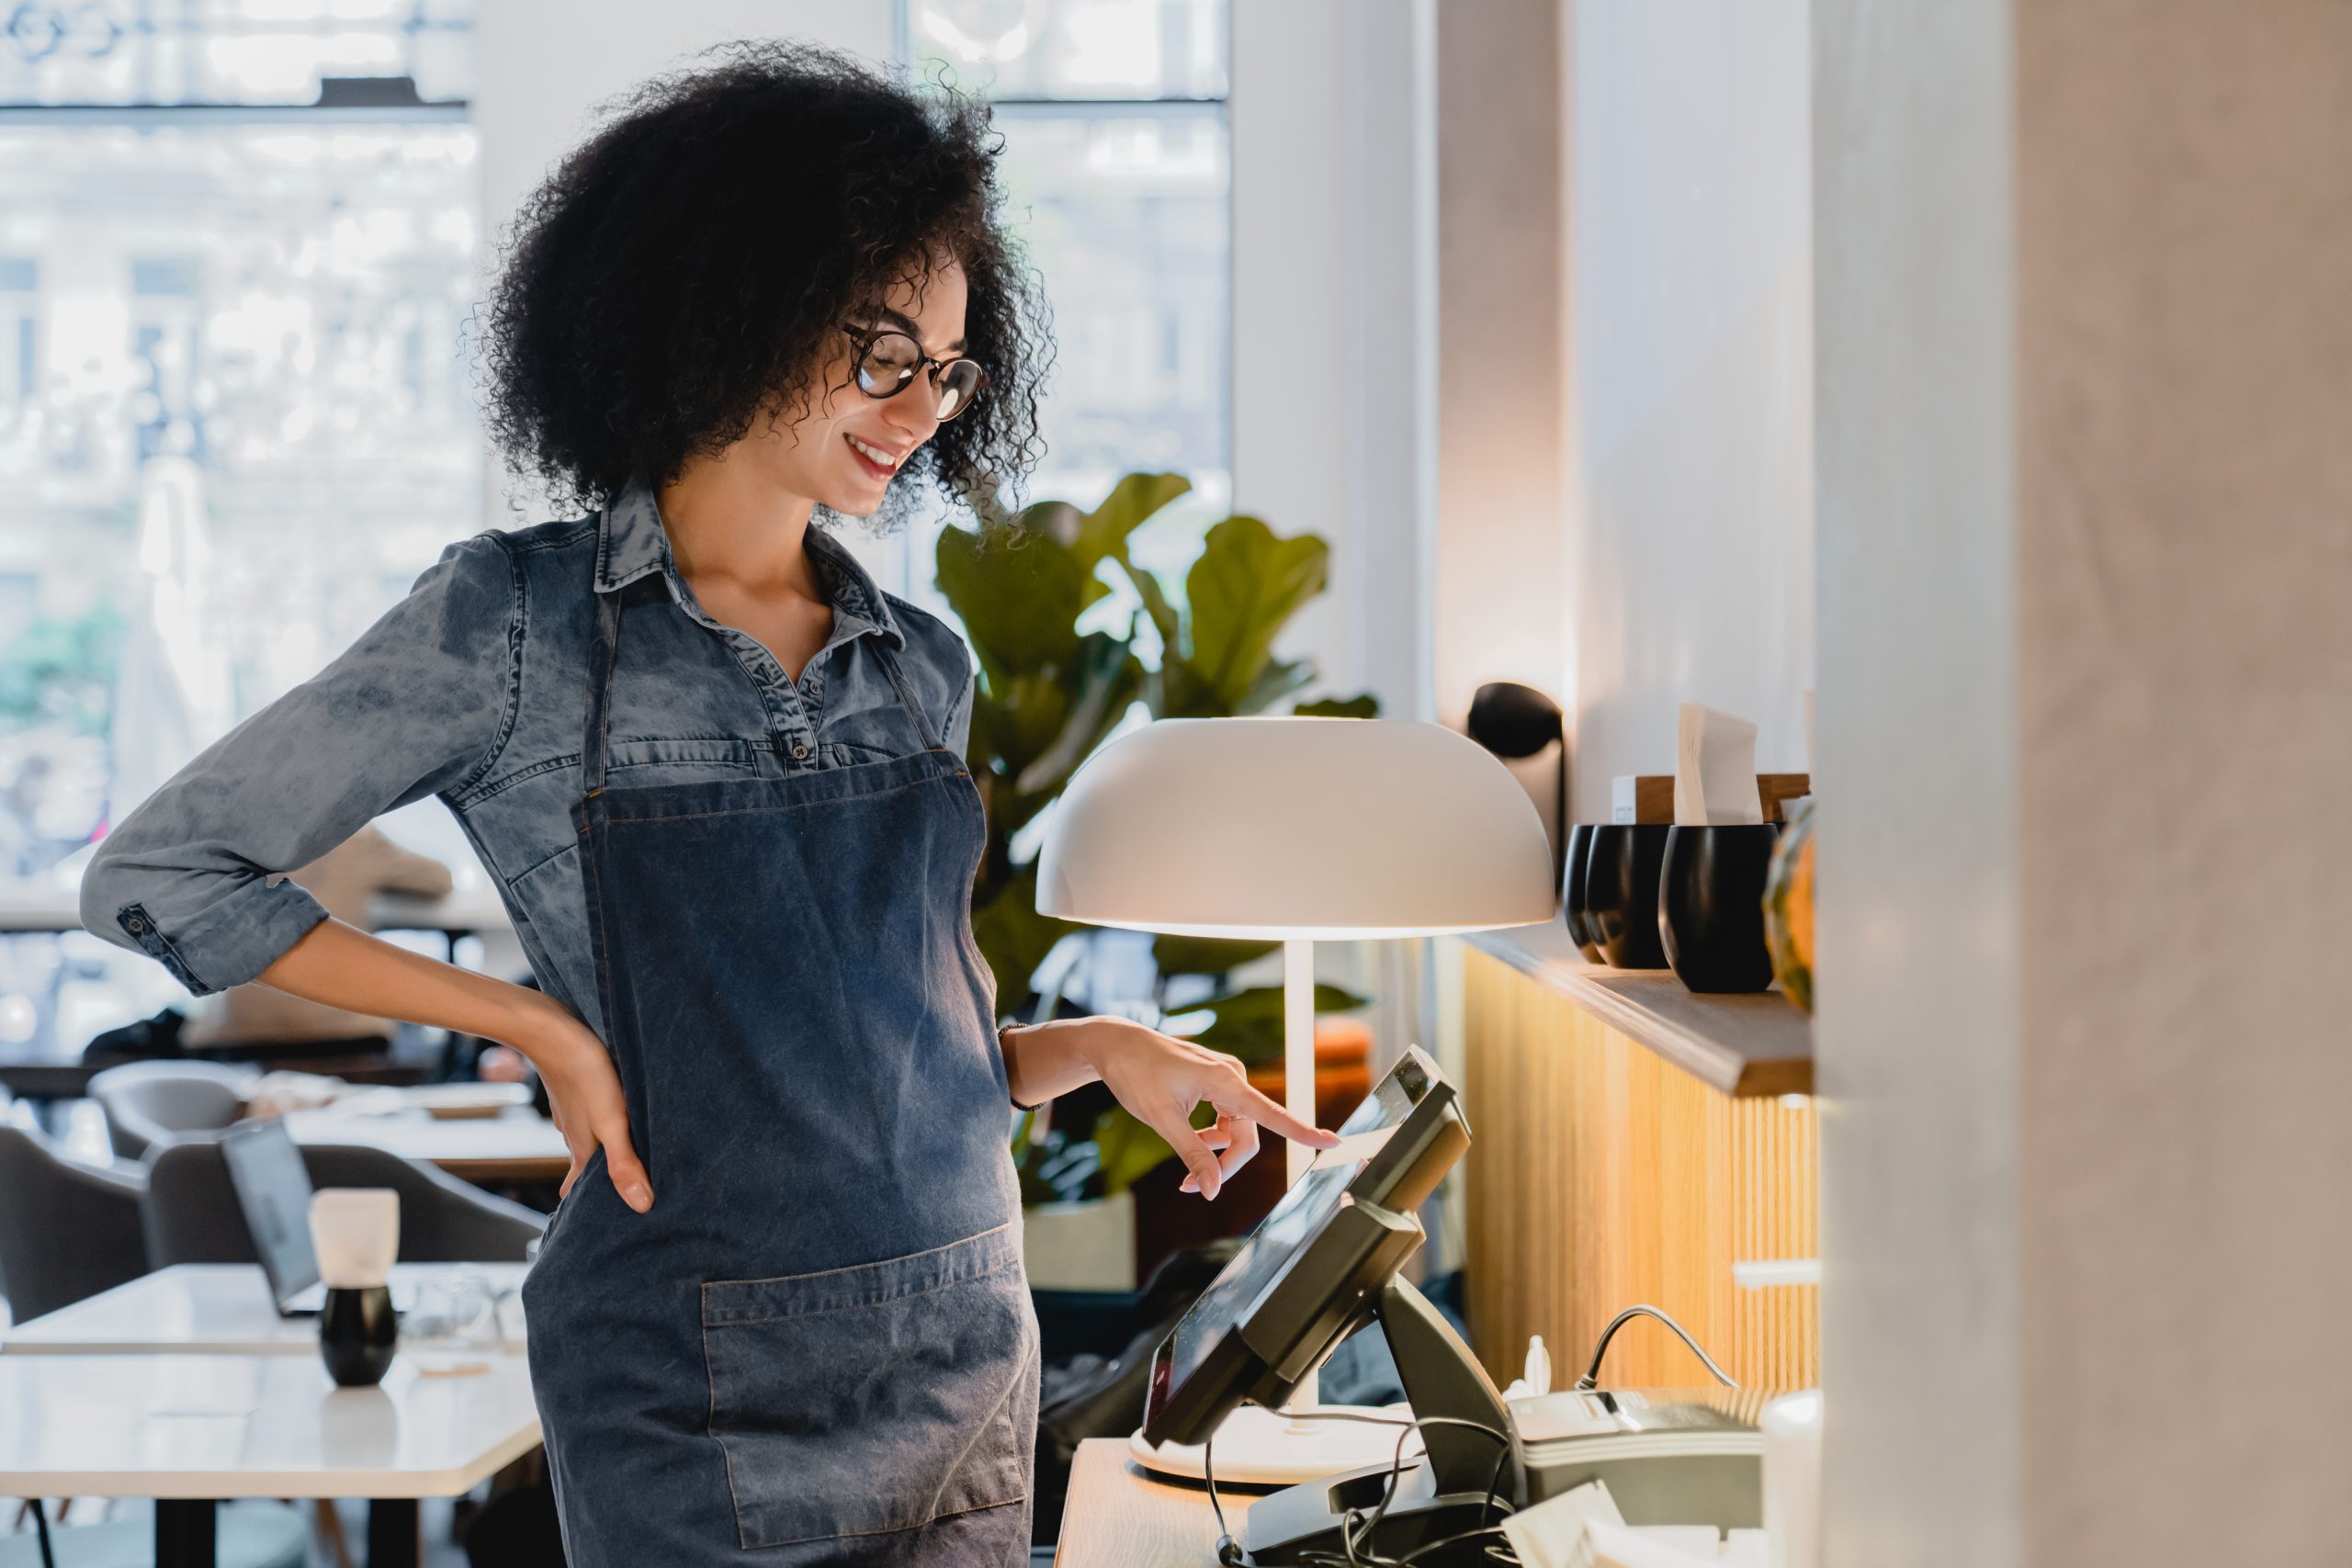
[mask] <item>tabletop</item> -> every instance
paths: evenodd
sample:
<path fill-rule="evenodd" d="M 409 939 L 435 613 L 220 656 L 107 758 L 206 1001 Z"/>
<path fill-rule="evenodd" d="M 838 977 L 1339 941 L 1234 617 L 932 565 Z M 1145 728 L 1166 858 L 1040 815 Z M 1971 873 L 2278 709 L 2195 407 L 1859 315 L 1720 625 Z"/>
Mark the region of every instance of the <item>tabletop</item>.
<path fill-rule="evenodd" d="M 1096 1438 L 1080 1443 L 1071 1472 L 1055 1561 L 1056 1568 L 1216 1568 L 1216 1522 L 1205 1491 L 1196 1484 L 1154 1479 L 1133 1461 L 1125 1438 Z M 1227 1494 L 1220 1487 L 1228 1524 L 1238 1537 L 1243 1514 L 1255 1493 Z"/>
<path fill-rule="evenodd" d="M 361 1145 L 385 1149 L 412 1160 L 433 1164 L 457 1176 L 478 1181 L 560 1180 L 570 1169 L 569 1147 L 556 1123 L 528 1107 L 516 1107 L 494 1117 L 438 1119 L 415 1107 L 383 1112 L 328 1107 L 288 1112 L 284 1118 L 288 1133 L 297 1143 Z"/>
<path fill-rule="evenodd" d="M 286 1318 L 279 1315 L 258 1264 L 185 1264 L 167 1267 L 11 1328 L 0 1339 L 0 1352 L 16 1355 L 134 1354 L 164 1352 L 256 1356 L 318 1357 L 318 1319 L 314 1316 Z M 522 1263 L 395 1264 L 394 1282 L 446 1279 L 459 1273 L 479 1273 L 503 1292 L 518 1288 L 529 1266 Z M 520 1299 L 509 1293 L 501 1303 L 502 1344 L 510 1352 L 526 1344 Z"/>
<path fill-rule="evenodd" d="M 378 1387 L 338 1389 L 316 1357 L 155 1354 L 93 1356 L 0 1354 L 0 1496 L 47 1496 L 415 1498 L 462 1494 L 538 1444 L 540 1429 L 524 1358 L 499 1353 L 483 1358 L 483 1370 L 461 1375 L 424 1375 L 410 1356 L 400 1356 Z"/>

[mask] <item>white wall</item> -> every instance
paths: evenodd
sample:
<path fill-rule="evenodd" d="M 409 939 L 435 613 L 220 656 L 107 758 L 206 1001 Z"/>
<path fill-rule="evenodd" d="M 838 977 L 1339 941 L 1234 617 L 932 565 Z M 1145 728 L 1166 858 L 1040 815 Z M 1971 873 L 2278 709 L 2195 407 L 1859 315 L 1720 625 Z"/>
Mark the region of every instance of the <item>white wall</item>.
<path fill-rule="evenodd" d="M 1425 592 L 1435 468 L 1430 389 L 1433 371 L 1434 86 L 1429 77 L 1429 0 L 1287 0 L 1282 5 L 1236 4 L 1232 17 L 1234 481 L 1236 510 L 1262 515 L 1278 533 L 1317 532 L 1333 547 L 1329 591 L 1302 612 L 1277 646 L 1283 658 L 1312 653 L 1326 675 L 1318 694 L 1376 694 L 1387 717 L 1429 717 L 1430 634 Z"/>
<path fill-rule="evenodd" d="M 1801 694 L 1813 684 L 1812 322 L 1807 0 L 1584 0 L 1568 7 L 1575 399 L 1564 446 L 1575 456 L 1565 560 L 1572 642 L 1562 683 L 1578 694 L 1572 809 L 1585 820 L 1605 818 L 1613 774 L 1672 771 L 1677 704 L 1697 699 L 1757 721 L 1759 763 L 1769 771 L 1804 767 Z"/>
<path fill-rule="evenodd" d="M 1560 70 L 1562 15 L 1553 4 L 1441 5 L 1437 39 L 1438 167 L 1437 519 L 1430 593 L 1436 638 L 1432 664 L 1434 717 L 1459 728 L 1479 684 L 1515 680 L 1573 707 L 1561 679 L 1568 620 L 1560 594 L 1566 457 L 1560 445 L 1571 376 L 1560 354 L 1568 290 L 1564 260 Z M 1557 796 L 1556 768 L 1541 755 L 1517 771 L 1550 821 Z"/>

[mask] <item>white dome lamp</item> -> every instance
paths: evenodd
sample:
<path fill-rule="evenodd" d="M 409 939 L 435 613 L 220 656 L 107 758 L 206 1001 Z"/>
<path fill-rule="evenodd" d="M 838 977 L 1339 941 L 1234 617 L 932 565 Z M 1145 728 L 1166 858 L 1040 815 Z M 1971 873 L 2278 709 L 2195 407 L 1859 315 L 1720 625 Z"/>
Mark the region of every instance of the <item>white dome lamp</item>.
<path fill-rule="evenodd" d="M 1161 719 L 1115 739 L 1082 763 L 1052 809 L 1038 860 L 1038 912 L 1065 919 L 1154 932 L 1282 942 L 1283 947 L 1285 1106 L 1297 1119 L 1314 1122 L 1313 943 L 1317 940 L 1364 940 L 1453 933 L 1551 921 L 1560 912 L 1549 840 L 1532 799 L 1496 756 L 1454 730 L 1430 723 L 1313 716 Z M 1295 1183 L 1311 1160 L 1311 1151 L 1287 1144 L 1287 1179 Z M 1313 1406 L 1317 1393 L 1311 1374 L 1293 1397 L 1294 1408 Z"/>
<path fill-rule="evenodd" d="M 1551 921 L 1560 912 L 1548 838 L 1530 797 L 1498 760 L 1467 738 L 1437 724 L 1332 717 L 1254 716 L 1159 720 L 1112 741 L 1080 766 L 1053 808 L 1038 859 L 1038 912 L 1065 919 L 1154 932 L 1283 942 L 1284 950 L 1286 1107 L 1303 1120 L 1313 1120 L 1313 942 L 1446 934 Z M 1304 1171 L 1310 1151 L 1290 1146 L 1290 1179 Z"/>

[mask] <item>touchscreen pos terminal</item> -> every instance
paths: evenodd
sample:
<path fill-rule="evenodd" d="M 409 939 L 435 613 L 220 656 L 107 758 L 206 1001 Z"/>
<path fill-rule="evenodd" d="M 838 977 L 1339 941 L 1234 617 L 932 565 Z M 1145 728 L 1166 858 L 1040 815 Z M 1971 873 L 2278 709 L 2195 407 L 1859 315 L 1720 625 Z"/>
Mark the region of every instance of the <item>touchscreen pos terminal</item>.
<path fill-rule="evenodd" d="M 1284 1489 L 1250 1505 L 1242 1544 L 1256 1563 L 1298 1562 L 1349 1550 L 1371 1548 L 1392 1556 L 1490 1522 L 1489 1503 L 1523 1501 L 1524 1460 L 1500 1394 L 1451 1326 L 1397 1270 L 1423 1239 L 1415 1211 L 1467 1148 L 1470 1135 L 1454 1090 L 1428 1055 L 1412 1048 L 1339 1129 L 1344 1144 L 1317 1156 L 1158 1348 L 1151 1369 L 1143 1435 L 1149 1443 L 1203 1443 L 1243 1399 L 1275 1407 L 1353 1329 L 1375 1318 L 1388 1341 L 1416 1420 L 1437 1420 L 1420 1430 L 1424 1459 L 1399 1474 L 1387 1462 Z M 1376 1540 L 1359 1533 L 1385 1497 Z"/>

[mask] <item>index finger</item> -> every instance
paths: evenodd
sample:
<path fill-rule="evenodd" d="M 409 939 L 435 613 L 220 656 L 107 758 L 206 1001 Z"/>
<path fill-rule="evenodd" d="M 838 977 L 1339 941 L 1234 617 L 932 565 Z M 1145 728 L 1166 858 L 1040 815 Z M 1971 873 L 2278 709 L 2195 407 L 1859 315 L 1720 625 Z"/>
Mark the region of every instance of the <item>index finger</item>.
<path fill-rule="evenodd" d="M 1220 1111 L 1245 1115 L 1292 1141 L 1316 1149 L 1334 1146 L 1340 1141 L 1337 1134 L 1299 1121 L 1277 1102 L 1246 1082 L 1237 1084 L 1239 1099 L 1232 1101 L 1213 1092 L 1207 1097 Z"/>

